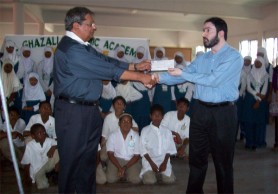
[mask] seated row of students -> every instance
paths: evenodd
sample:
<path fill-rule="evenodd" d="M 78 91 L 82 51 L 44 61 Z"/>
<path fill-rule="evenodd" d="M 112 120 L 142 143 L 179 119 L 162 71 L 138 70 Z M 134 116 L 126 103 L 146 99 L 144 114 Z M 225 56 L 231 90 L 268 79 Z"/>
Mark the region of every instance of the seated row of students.
<path fill-rule="evenodd" d="M 52 166 L 57 164 L 59 160 L 58 154 L 56 152 L 54 162 L 47 163 L 48 167 L 43 168 L 48 160 L 52 159 L 52 154 L 47 154 L 50 148 L 48 143 L 44 143 L 44 139 L 47 142 L 52 142 L 51 145 L 56 145 L 55 120 L 52 116 L 52 111 L 50 103 L 46 101 L 42 101 L 39 106 L 39 114 L 33 115 L 27 125 L 26 125 L 24 120 L 20 118 L 20 115 L 18 109 L 14 107 L 10 107 L 8 110 L 9 115 L 9 119 L 15 153 L 20 167 L 25 167 L 27 175 L 26 174 L 25 179 L 28 183 L 32 179 L 32 183 L 36 182 L 38 188 L 48 188 L 48 183 L 44 174 L 53 170 Z M 12 159 L 7 137 L 7 126 L 6 121 L 0 126 L 0 150 L 4 157 L 11 161 Z M 53 173 L 51 174 L 57 177 L 57 174 Z M 45 132 L 37 132 L 37 130 L 41 131 L 43 130 Z M 44 170 L 40 170 L 42 167 Z M 54 149 L 53 147 L 51 153 Z"/>
<path fill-rule="evenodd" d="M 38 145 L 39 142 L 35 139 L 34 132 L 32 132 L 32 127 L 38 124 L 44 128 L 46 137 L 53 139 L 56 143 L 55 120 L 52 116 L 52 111 L 50 103 L 46 101 L 40 102 L 39 110 L 39 114 L 33 115 L 26 127 L 24 120 L 22 120 L 16 108 L 9 108 L 9 115 L 11 127 L 17 158 L 20 162 L 24 152 L 24 145 L 29 145 L 28 141 L 32 143 Z M 179 99 L 177 105 L 177 111 L 173 111 L 166 114 L 164 124 L 165 122 L 165 128 L 171 129 L 170 133 L 171 141 L 175 144 L 172 136 L 175 135 L 176 143 L 179 148 L 178 156 L 184 157 L 184 151 L 188 142 L 189 117 L 185 115 L 185 114 L 188 109 L 189 102 L 185 99 Z M 113 101 L 114 112 L 108 114 L 104 121 L 103 129 L 102 146 L 101 152 L 103 152 L 105 157 L 101 159 L 108 162 L 107 158 L 113 158 L 109 152 L 113 146 L 109 140 L 110 134 L 114 134 L 115 132 L 119 132 L 119 119 L 121 118 L 125 108 L 126 103 L 124 97 L 118 96 Z M 0 133 L 1 150 L 4 156 L 10 160 L 11 160 L 11 156 L 8 145 L 6 129 L 6 124 L 4 123 L 1 128 L 2 130 Z M 44 177 L 36 180 L 34 171 L 28 167 L 33 182 L 42 180 L 43 183 L 37 183 L 37 188 L 45 188 L 49 186 L 45 180 L 44 175 L 39 175 Z M 132 148 L 135 141 L 135 136 L 139 138 L 138 127 L 134 119 L 129 128 L 137 135 L 132 135 L 129 144 Z M 151 118 L 152 122 L 159 123 L 155 120 L 155 116 L 159 113 L 161 118 L 163 118 L 163 110 L 161 106 L 155 105 L 151 111 Z M 170 121 L 168 124 L 169 117 L 171 121 L 177 120 L 176 125 L 169 128 L 172 125 Z M 35 160 L 31 160 L 37 165 L 38 162 L 42 164 L 47 160 L 39 161 Z M 40 148 L 44 150 L 44 154 L 47 153 L 49 148 L 43 148 L 44 146 Z M 26 159 L 22 160 L 21 164 L 26 164 Z M 108 179 L 108 182 L 112 182 L 113 176 Z M 126 126 L 123 121 L 123 126 L 120 125 L 121 128 Z M 35 148 L 41 154 L 40 149 Z M 98 171 L 103 169 L 98 167 Z M 98 180 L 102 176 L 97 176 Z M 24 154 L 28 154 L 26 150 Z M 152 137 L 148 142 L 151 142 Z M 101 180 L 106 180 L 106 177 Z M 174 114 L 176 115 L 176 120 L 174 115 Z M 157 123 L 156 126 L 160 126 Z M 142 136 L 144 133 L 142 130 Z M 166 145 L 163 142 L 162 145 Z M 108 149 L 106 150 L 106 144 Z M 47 173 L 48 171 L 42 171 Z"/>
<path fill-rule="evenodd" d="M 113 100 L 113 106 L 116 111 L 109 114 L 104 120 L 101 144 L 100 159 L 103 163 L 107 164 L 106 173 L 103 170 L 101 163 L 98 164 L 97 169 L 97 184 L 103 184 L 107 181 L 109 183 L 113 183 L 119 180 L 124 179 L 132 183 L 140 183 L 142 178 L 143 184 L 152 184 L 157 182 L 156 174 L 162 174 L 162 181 L 166 183 L 171 183 L 175 181 L 175 178 L 170 161 L 170 155 L 176 155 L 182 158 L 188 158 L 189 130 L 190 118 L 185 114 L 188 110 L 189 101 L 184 98 L 179 99 L 177 102 L 177 111 L 170 111 L 164 116 L 163 106 L 157 104 L 152 106 L 150 112 L 151 124 L 143 128 L 139 137 L 139 135 L 137 126 L 131 114 L 123 113 L 124 107 L 126 103 L 123 97 L 119 96 Z"/>

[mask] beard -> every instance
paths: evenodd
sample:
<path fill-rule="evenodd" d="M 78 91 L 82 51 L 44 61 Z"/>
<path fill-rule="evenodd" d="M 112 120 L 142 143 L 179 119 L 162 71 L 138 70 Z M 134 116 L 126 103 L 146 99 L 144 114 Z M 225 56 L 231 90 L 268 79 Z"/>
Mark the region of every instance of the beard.
<path fill-rule="evenodd" d="M 218 44 L 219 43 L 219 39 L 217 34 L 216 33 L 215 37 L 210 40 L 206 39 L 208 38 L 203 38 L 203 43 L 205 48 L 211 48 Z"/>

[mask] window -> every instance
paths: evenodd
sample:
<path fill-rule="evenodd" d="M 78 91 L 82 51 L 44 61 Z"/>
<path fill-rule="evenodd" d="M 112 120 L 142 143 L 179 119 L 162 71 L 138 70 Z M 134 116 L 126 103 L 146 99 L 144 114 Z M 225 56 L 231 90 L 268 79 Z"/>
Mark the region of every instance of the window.
<path fill-rule="evenodd" d="M 275 67 L 277 65 L 278 61 L 277 62 L 278 58 L 278 48 L 277 50 L 278 44 L 278 38 L 267 38 L 265 42 L 265 46 L 267 53 L 268 58 L 270 63 Z"/>
<path fill-rule="evenodd" d="M 252 63 L 253 63 L 257 56 L 258 42 L 257 40 L 245 40 L 240 42 L 240 52 L 242 56 L 243 57 L 247 56 L 251 56 L 252 58 Z"/>

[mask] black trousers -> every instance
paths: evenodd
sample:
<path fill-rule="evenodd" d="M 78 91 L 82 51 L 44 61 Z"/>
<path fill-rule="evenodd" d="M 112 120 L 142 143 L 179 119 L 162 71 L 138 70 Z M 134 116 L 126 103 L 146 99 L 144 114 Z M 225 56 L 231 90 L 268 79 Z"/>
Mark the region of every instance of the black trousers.
<path fill-rule="evenodd" d="M 212 155 L 215 167 L 218 193 L 233 193 L 233 165 L 234 151 L 237 129 L 237 110 L 235 105 L 230 105 L 215 107 L 209 107 L 197 101 L 194 105 L 190 122 L 189 141 L 189 162 L 190 172 L 187 189 L 187 193 L 203 193 L 203 186 L 208 165 L 208 156 L 210 152 Z"/>
<path fill-rule="evenodd" d="M 71 104 L 62 100 L 56 99 L 55 104 L 55 125 L 57 137 L 58 148 L 60 159 L 59 184 L 58 182 L 59 193 L 96 193 L 96 157 L 101 133 L 102 121 L 99 111 L 98 106 L 90 106 L 75 104 Z"/>

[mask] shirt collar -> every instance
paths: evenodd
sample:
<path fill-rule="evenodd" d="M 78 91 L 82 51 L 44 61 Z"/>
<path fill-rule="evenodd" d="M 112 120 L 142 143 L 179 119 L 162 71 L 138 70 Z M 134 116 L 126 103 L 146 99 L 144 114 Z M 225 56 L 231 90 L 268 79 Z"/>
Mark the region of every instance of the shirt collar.
<path fill-rule="evenodd" d="M 66 36 L 67 36 L 75 40 L 81 44 L 89 46 L 87 45 L 91 45 L 90 44 L 89 42 L 85 42 L 78 36 L 73 32 L 69 31 L 66 31 Z"/>

